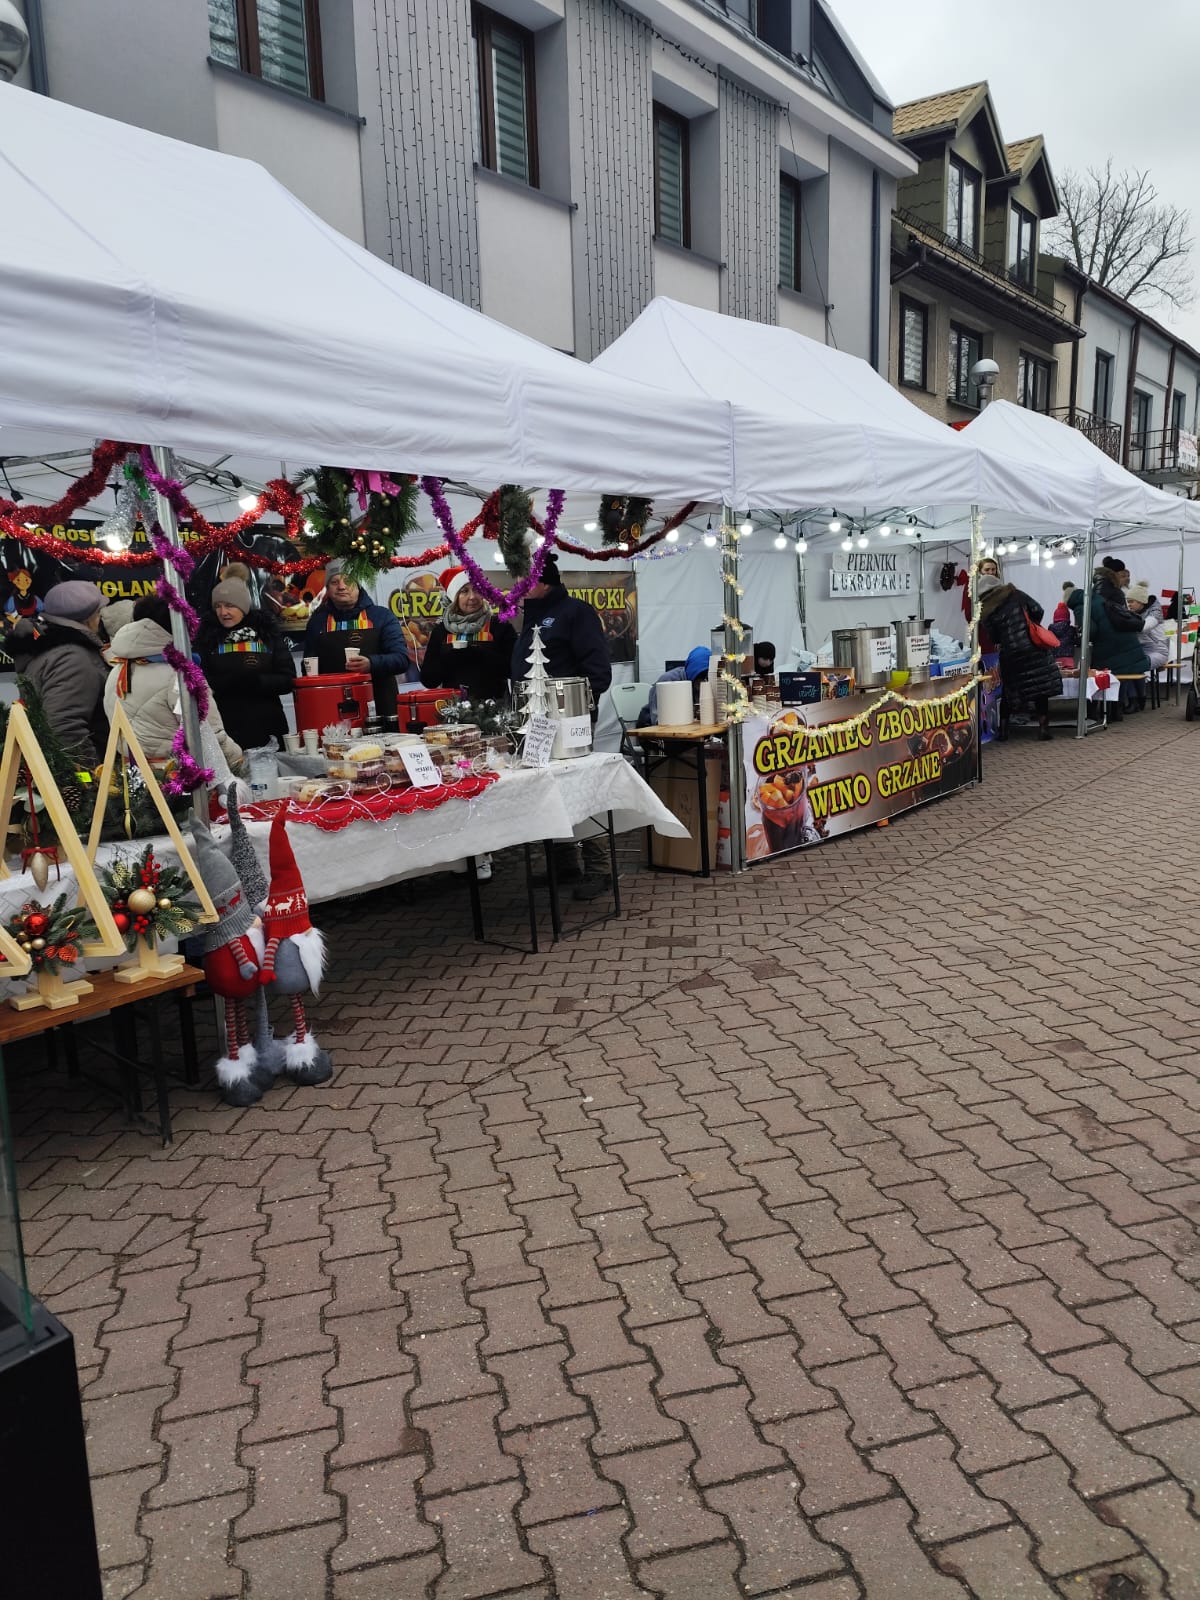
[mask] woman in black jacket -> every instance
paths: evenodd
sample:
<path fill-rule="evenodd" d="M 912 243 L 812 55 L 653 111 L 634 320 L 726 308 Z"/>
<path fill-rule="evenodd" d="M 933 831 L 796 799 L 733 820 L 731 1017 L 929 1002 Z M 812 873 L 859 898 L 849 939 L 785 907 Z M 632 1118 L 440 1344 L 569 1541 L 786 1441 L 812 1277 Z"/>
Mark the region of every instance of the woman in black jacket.
<path fill-rule="evenodd" d="M 482 596 L 473 588 L 463 567 L 452 568 L 441 574 L 439 579 L 446 594 L 443 619 L 434 626 L 421 663 L 421 683 L 428 688 L 459 688 L 468 701 L 504 700 L 508 694 L 510 665 L 517 634 L 511 624 L 498 622 Z"/>
<path fill-rule="evenodd" d="M 1051 739 L 1047 700 L 1062 693 L 1061 674 L 1052 650 L 1033 642 L 1029 622 L 1041 623 L 1043 610 L 1038 601 L 992 574 L 977 577 L 976 590 L 980 605 L 980 626 L 986 627 L 1000 656 L 1000 673 L 1003 691 L 1001 707 L 1000 738 L 1006 738 L 1011 712 L 1025 704 L 1032 704 L 1039 717 L 1039 737 L 1044 740 Z"/>
<path fill-rule="evenodd" d="M 212 590 L 212 612 L 203 622 L 196 642 L 201 664 L 230 738 L 245 751 L 267 745 L 273 735 L 281 746 L 288 725 L 280 697 L 292 691 L 295 665 L 286 638 L 274 620 L 253 606 L 248 586 L 240 577 L 227 577 Z"/>

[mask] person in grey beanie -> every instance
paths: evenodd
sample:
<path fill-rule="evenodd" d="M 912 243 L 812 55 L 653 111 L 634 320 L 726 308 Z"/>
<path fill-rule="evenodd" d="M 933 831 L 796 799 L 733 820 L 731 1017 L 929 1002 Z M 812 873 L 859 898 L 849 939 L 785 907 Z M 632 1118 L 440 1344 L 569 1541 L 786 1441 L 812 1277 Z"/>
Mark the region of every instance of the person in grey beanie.
<path fill-rule="evenodd" d="M 57 584 L 46 594 L 38 627 L 19 625 L 11 642 L 17 673 L 26 678 L 38 694 L 49 725 L 82 770 L 96 769 L 102 759 L 110 726 L 102 704 L 109 665 L 103 655 L 104 642 L 99 630 L 105 596 L 95 584 L 77 579 Z"/>
<path fill-rule="evenodd" d="M 292 692 L 294 664 L 289 645 L 276 619 L 254 605 L 248 586 L 240 576 L 229 575 L 212 590 L 212 610 L 203 621 L 195 642 L 200 662 L 228 733 L 244 751 L 265 746 L 274 735 L 281 748 L 288 721 L 280 697 Z"/>

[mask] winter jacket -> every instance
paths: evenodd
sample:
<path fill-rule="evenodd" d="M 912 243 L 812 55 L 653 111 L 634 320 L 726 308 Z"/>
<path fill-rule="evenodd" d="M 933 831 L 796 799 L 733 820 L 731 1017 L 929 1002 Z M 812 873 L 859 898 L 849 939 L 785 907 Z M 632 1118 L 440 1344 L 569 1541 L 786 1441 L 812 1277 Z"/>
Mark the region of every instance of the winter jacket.
<path fill-rule="evenodd" d="M 152 761 L 165 761 L 171 754 L 171 745 L 181 721 L 176 710 L 181 692 L 174 668 L 169 665 L 161 653 L 172 641 L 169 633 L 147 617 L 121 627 L 107 651 L 113 665 L 104 690 L 104 707 L 110 717 L 119 696 L 146 755 Z M 207 722 L 230 766 L 242 760 L 242 749 L 227 735 L 214 698 L 210 695 Z"/>
<path fill-rule="evenodd" d="M 1148 670 L 1149 662 L 1140 637 L 1144 627 L 1143 616 L 1130 611 L 1121 590 L 1115 583 L 1108 569 L 1098 568 L 1094 571 L 1090 617 L 1091 663 L 1092 669 L 1105 669 L 1117 675 L 1136 675 Z M 1067 602 L 1082 626 L 1084 591 L 1076 588 Z"/>
<path fill-rule="evenodd" d="M 1143 622 L 1143 630 L 1141 642 L 1149 661 L 1151 669 L 1158 670 L 1164 666 L 1169 656 L 1169 646 L 1164 627 L 1164 619 L 1161 601 L 1153 596 L 1141 614 Z"/>
<path fill-rule="evenodd" d="M 511 674 L 514 681 L 524 680 L 528 673 L 528 657 L 534 625 L 539 625 L 547 657 L 547 673 L 550 678 L 587 677 L 596 701 L 611 686 L 612 670 L 602 625 L 596 611 L 584 601 L 571 597 L 563 585 L 553 585 L 545 598 L 525 600 L 522 631 L 513 653 Z"/>
<path fill-rule="evenodd" d="M 102 638 L 81 624 L 61 620 L 43 623 L 38 637 L 23 641 L 19 629 L 15 632 L 12 645 L 17 673 L 27 677 L 40 697 L 50 727 L 82 768 L 95 768 L 103 758 L 109 729 L 103 702 L 108 671 Z"/>
<path fill-rule="evenodd" d="M 441 621 L 433 629 L 423 657 L 420 671 L 421 683 L 428 688 L 454 687 L 461 689 L 468 700 L 501 700 L 507 698 L 512 657 L 517 635 L 511 624 L 499 622 L 493 617 L 478 633 L 470 637 L 460 646 L 455 646 L 456 635 L 450 634 Z"/>
<path fill-rule="evenodd" d="M 305 631 L 303 651 L 304 656 L 320 656 L 320 641 L 341 631 L 375 629 L 374 648 L 370 655 L 372 684 L 376 715 L 387 718 L 396 716 L 398 705 L 396 678 L 407 671 L 409 660 L 399 619 L 387 609 L 376 604 L 361 589 L 357 602 L 349 607 L 336 607 L 328 596 L 313 610 Z"/>
<path fill-rule="evenodd" d="M 225 629 L 214 614 L 204 619 L 196 643 L 200 662 L 229 736 L 244 750 L 261 748 L 274 736 L 281 745 L 288 723 L 280 697 L 291 692 L 294 678 L 294 663 L 288 643 L 278 625 L 261 610 L 251 610 L 236 627 Z"/>
<path fill-rule="evenodd" d="M 1034 599 L 1008 583 L 983 596 L 981 607 L 981 622 L 986 624 L 1000 657 L 1000 673 L 1006 700 L 1010 706 L 1062 694 L 1062 681 L 1060 671 L 1052 652 L 1047 648 L 1034 644 L 1030 636 L 1027 618 L 1040 623 L 1044 610 Z"/>

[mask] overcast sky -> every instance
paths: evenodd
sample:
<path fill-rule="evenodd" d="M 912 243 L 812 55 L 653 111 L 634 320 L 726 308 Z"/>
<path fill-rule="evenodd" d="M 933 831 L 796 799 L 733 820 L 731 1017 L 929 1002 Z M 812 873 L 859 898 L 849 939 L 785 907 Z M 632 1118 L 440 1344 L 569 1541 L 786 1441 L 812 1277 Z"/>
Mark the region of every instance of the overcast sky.
<path fill-rule="evenodd" d="M 1192 211 L 1192 237 L 1200 237 L 1200 163 L 1197 159 L 1197 70 L 1200 65 L 1200 3 L 1196 0 L 989 0 L 974 6 L 955 0 L 831 0 L 853 42 L 896 104 L 984 79 L 989 82 L 1003 138 L 1008 142 L 1041 133 L 1055 174 L 1102 164 L 1111 153 L 1115 166 L 1148 168 L 1163 199 Z M 1151 313 L 1200 349 L 1200 305 L 1173 318 L 1163 306 Z M 1200 285 L 1200 245 L 1194 252 Z"/>

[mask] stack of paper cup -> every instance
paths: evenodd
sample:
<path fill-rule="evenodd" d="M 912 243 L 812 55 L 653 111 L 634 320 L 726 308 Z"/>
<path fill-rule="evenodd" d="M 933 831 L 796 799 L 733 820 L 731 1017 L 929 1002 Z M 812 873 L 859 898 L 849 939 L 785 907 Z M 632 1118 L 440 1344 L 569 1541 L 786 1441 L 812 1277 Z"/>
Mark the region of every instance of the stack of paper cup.
<path fill-rule="evenodd" d="M 694 719 L 692 685 L 687 680 L 671 682 L 662 682 L 657 685 L 657 695 L 658 725 L 666 727 L 677 727 L 692 723 Z"/>
<path fill-rule="evenodd" d="M 706 680 L 700 686 L 699 695 L 698 718 L 700 723 L 709 726 L 713 725 L 716 719 L 715 702 L 711 683 Z"/>

